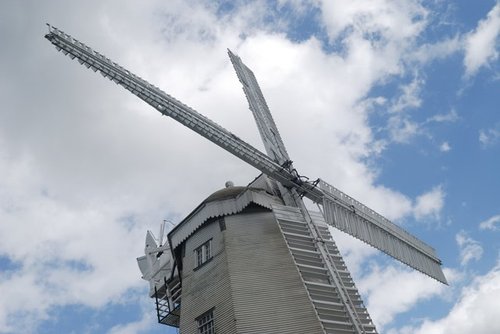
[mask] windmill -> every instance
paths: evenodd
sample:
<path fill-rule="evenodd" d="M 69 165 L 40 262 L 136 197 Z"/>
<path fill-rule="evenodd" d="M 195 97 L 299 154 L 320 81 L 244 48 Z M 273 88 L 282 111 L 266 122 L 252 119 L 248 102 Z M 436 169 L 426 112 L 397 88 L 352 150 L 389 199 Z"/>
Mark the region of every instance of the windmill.
<path fill-rule="evenodd" d="M 271 208 L 308 296 L 324 333 L 377 333 L 375 328 L 339 252 L 326 227 L 332 226 L 378 249 L 399 261 L 445 284 L 446 279 L 440 267 L 441 263 L 434 249 L 382 216 L 321 179 L 311 182 L 296 171 L 288 154 L 253 72 L 232 51 L 228 53 L 240 81 L 259 130 L 267 154 L 263 153 L 214 122 L 59 29 L 49 25 L 49 33 L 45 36 L 59 51 L 128 90 L 164 115 L 169 116 L 259 170 L 262 174 L 251 186 L 258 185 L 274 195 L 273 199 L 259 199 L 260 192 L 252 190 L 253 201 Z M 178 261 L 173 249 L 178 246 L 170 232 L 168 245 L 164 244 L 162 231 L 157 242 L 149 230 L 146 239 L 145 256 L 138 259 L 143 278 L 151 282 L 150 294 L 156 298 L 159 322 L 178 327 L 180 312 L 180 298 L 182 287 Z M 214 320 L 207 313 L 201 317 L 200 333 L 213 333 L 213 327 L 207 327 Z M 309 211 L 303 201 L 304 197 L 317 204 L 321 210 L 320 214 Z M 194 251 L 202 259 L 211 254 L 210 244 Z M 236 197 L 241 201 L 243 190 L 239 191 Z M 336 302 L 327 302 L 329 293 Z M 281 203 L 274 202 L 277 197 Z"/>

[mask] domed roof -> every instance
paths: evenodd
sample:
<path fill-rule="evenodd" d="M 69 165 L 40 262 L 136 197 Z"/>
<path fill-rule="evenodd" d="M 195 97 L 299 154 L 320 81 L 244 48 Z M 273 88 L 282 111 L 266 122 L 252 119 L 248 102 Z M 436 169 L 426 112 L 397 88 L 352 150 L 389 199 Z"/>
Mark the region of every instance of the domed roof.
<path fill-rule="evenodd" d="M 239 195 L 248 189 L 253 190 L 263 190 L 263 189 L 251 187 L 235 186 L 231 186 L 219 190 L 213 193 L 204 200 L 203 203 L 207 203 L 215 201 L 223 200 L 237 197 Z"/>

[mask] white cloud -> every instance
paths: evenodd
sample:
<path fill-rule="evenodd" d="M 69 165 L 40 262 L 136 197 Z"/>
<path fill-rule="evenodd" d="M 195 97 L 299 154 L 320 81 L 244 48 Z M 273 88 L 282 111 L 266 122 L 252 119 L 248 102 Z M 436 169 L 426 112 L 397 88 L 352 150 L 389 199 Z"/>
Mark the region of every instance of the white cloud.
<path fill-rule="evenodd" d="M 401 94 L 393 101 L 389 107 L 389 111 L 394 114 L 389 118 L 388 129 L 392 140 L 397 143 L 408 143 L 414 137 L 422 132 L 421 125 L 413 121 L 410 116 L 405 113 L 406 111 L 420 107 L 422 101 L 420 97 L 420 94 L 424 81 L 420 79 L 415 75 L 411 82 L 400 87 Z"/>
<path fill-rule="evenodd" d="M 455 109 L 451 109 L 449 113 L 443 114 L 437 114 L 431 117 L 426 120 L 426 123 L 437 122 L 437 123 L 448 122 L 454 122 L 460 119 Z"/>
<path fill-rule="evenodd" d="M 500 295 L 500 260 L 497 260 L 497 264 L 487 273 L 483 276 L 476 277 L 471 284 L 462 288 L 461 295 L 457 302 L 447 315 L 439 319 L 424 319 L 420 325 L 416 326 L 407 326 L 397 330 L 396 329 L 389 331 L 389 334 L 444 334 L 448 333 L 461 334 L 467 334 L 471 333 L 480 334 L 500 333 L 500 323 L 498 320 L 500 316 L 500 309 L 498 306 L 498 299 Z"/>
<path fill-rule="evenodd" d="M 417 108 L 421 105 L 422 101 L 420 97 L 419 97 L 421 90 L 424 81 L 416 77 L 408 84 L 400 87 L 402 94 L 395 102 L 390 108 L 392 112 L 400 112 L 407 109 L 413 108 Z"/>
<path fill-rule="evenodd" d="M 373 1 L 361 0 L 357 0 L 346 2 L 336 0 L 332 1 L 321 1 L 323 17 L 328 28 L 328 32 L 332 39 L 337 38 L 340 34 L 348 29 L 353 29 L 356 33 L 370 37 L 374 37 L 374 43 L 402 43 L 405 39 L 412 38 L 418 35 L 425 25 L 425 19 L 427 12 L 422 6 L 412 1 L 391 1 L 377 0 Z"/>
<path fill-rule="evenodd" d="M 425 64 L 435 60 L 443 59 L 457 52 L 462 50 L 463 44 L 461 36 L 457 35 L 456 36 L 439 41 L 433 44 L 425 44 L 421 46 L 413 53 L 409 57 L 423 64 Z"/>
<path fill-rule="evenodd" d="M 12 174 L 13 178 L 0 186 L 0 217 L 1 253 L 6 255 L 10 260 L 15 262 L 16 267 L 0 278 L 0 292 L 4 302 L 0 302 L 0 333 L 17 332 L 19 328 L 26 328 L 22 331 L 28 333 L 36 330 L 38 322 L 48 318 L 53 307 L 76 304 L 97 308 L 109 303 L 120 301 L 120 296 L 129 289 L 140 287 L 139 273 L 134 259 L 142 250 L 141 240 L 145 233 L 146 225 L 137 223 L 131 226 L 120 206 L 124 205 L 130 208 L 134 205 L 121 200 L 116 206 L 109 201 L 99 208 L 95 202 L 84 208 L 72 208 L 67 204 L 50 197 L 43 193 L 41 185 L 37 184 L 33 186 L 19 185 L 19 179 Z M 18 176 L 23 178 L 23 182 L 33 182 L 33 176 L 18 171 Z M 16 314 L 29 314 L 29 321 L 25 318 L 17 319 Z M 137 218 L 147 220 L 148 214 L 140 218 L 140 213 L 136 210 Z M 37 172 L 29 169 L 33 174 Z M 5 166 L 1 161 L 0 166 Z"/>
<path fill-rule="evenodd" d="M 440 146 L 439 148 L 441 152 L 449 152 L 451 149 L 451 147 L 448 142 L 443 142 Z"/>
<path fill-rule="evenodd" d="M 487 148 L 496 145 L 499 141 L 500 143 L 500 124 L 496 124 L 494 127 L 487 129 L 481 129 L 479 132 L 479 136 L 478 138 L 482 148 Z"/>
<path fill-rule="evenodd" d="M 500 215 L 495 215 L 484 221 L 483 221 L 479 224 L 479 228 L 482 230 L 489 230 L 496 231 L 500 230 Z"/>
<path fill-rule="evenodd" d="M 384 332 L 383 328 L 393 320 L 396 315 L 408 311 L 417 303 L 440 295 L 446 292 L 447 286 L 432 279 L 418 272 L 397 266 L 380 267 L 375 266 L 369 274 L 359 280 L 357 284 L 360 290 L 368 294 L 366 305 L 370 312 L 372 319 L 375 323 L 379 332 Z M 448 280 L 453 281 L 456 276 L 453 271 L 445 270 Z"/>
<path fill-rule="evenodd" d="M 417 197 L 416 200 L 413 211 L 414 215 L 417 220 L 421 220 L 425 218 L 431 217 L 435 219 L 439 218 L 440 211 L 443 208 L 445 195 L 446 195 L 441 186 L 435 186 L 432 190 Z"/>
<path fill-rule="evenodd" d="M 456 234 L 456 241 L 460 249 L 460 262 L 462 266 L 466 266 L 470 261 L 479 261 L 483 254 L 483 249 L 480 243 L 468 236 L 468 234 L 463 230 Z"/>
<path fill-rule="evenodd" d="M 111 328 L 106 334 L 132 334 L 147 333 L 151 332 L 151 328 L 158 323 L 157 322 L 156 315 L 152 307 L 154 303 L 153 299 L 149 298 L 144 295 L 140 300 L 142 311 L 142 315 L 138 320 L 116 325 Z"/>
<path fill-rule="evenodd" d="M 413 121 L 408 117 L 397 115 L 393 116 L 389 119 L 388 126 L 391 137 L 392 140 L 397 143 L 407 143 L 415 136 L 420 133 L 420 125 Z"/>
<path fill-rule="evenodd" d="M 469 76 L 474 75 L 481 67 L 485 66 L 494 61 L 498 58 L 497 42 L 500 31 L 500 3 L 497 2 L 496 4 L 487 15 L 487 17 L 479 22 L 475 30 L 467 35 L 465 42 L 465 54 L 464 63 L 466 70 L 466 75 Z"/>

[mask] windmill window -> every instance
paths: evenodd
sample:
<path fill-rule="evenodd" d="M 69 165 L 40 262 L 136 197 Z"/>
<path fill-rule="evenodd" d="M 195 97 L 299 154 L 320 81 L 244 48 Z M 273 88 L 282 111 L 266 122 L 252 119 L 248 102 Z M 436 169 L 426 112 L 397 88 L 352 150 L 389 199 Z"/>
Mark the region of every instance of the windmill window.
<path fill-rule="evenodd" d="M 212 309 L 207 312 L 206 312 L 197 318 L 198 330 L 198 334 L 215 334 L 214 318 L 213 313 L 213 309 Z"/>
<path fill-rule="evenodd" d="M 194 250 L 195 254 L 195 269 L 196 269 L 203 265 L 207 262 L 212 259 L 212 255 L 211 244 L 212 239 L 211 239 L 206 242 Z"/>

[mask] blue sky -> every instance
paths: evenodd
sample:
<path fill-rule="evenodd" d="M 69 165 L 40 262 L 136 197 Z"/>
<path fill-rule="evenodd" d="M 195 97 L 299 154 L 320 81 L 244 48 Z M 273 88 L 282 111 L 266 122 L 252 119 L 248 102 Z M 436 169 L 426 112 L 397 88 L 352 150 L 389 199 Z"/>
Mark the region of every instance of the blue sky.
<path fill-rule="evenodd" d="M 238 54 L 254 70 L 289 152 L 299 172 L 312 178 L 320 177 L 373 208 L 436 248 L 450 284 L 445 286 L 407 268 L 340 232 L 333 232 L 380 333 L 500 333 L 498 302 L 500 295 L 500 170 L 499 62 L 500 4 L 496 1 L 447 1 L 331 0 L 229 1 L 155 1 L 150 2 L 90 1 L 78 4 L 55 1 L 0 2 L 0 72 L 0 263 L 0 333 L 176 333 L 156 323 L 154 308 L 134 259 L 143 253 L 145 230 L 157 231 L 163 218 L 177 222 L 228 179 L 243 185 L 255 177 L 258 172 L 171 120 L 165 118 L 127 92 L 58 53 L 44 38 L 46 21 L 73 35 L 232 131 L 259 149 L 263 148 L 240 86 L 226 53 L 226 47 Z"/>

